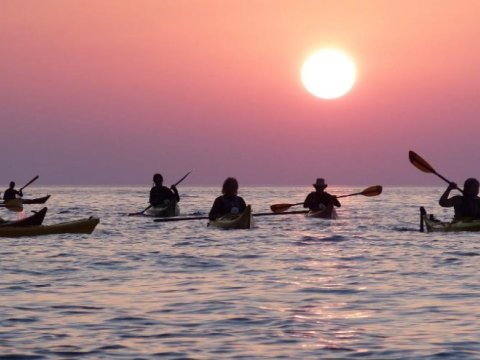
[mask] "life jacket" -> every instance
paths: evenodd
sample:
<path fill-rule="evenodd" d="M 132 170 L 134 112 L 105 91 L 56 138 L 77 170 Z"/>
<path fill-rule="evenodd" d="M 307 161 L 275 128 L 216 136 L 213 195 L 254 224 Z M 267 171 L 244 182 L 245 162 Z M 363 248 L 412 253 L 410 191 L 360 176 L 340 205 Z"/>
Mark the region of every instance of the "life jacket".
<path fill-rule="evenodd" d="M 462 201 L 458 204 L 454 206 L 455 214 L 455 218 L 459 219 L 462 218 L 473 218 L 477 219 L 480 218 L 480 199 L 477 197 L 471 198 L 473 197 L 467 197 L 463 196 Z"/>

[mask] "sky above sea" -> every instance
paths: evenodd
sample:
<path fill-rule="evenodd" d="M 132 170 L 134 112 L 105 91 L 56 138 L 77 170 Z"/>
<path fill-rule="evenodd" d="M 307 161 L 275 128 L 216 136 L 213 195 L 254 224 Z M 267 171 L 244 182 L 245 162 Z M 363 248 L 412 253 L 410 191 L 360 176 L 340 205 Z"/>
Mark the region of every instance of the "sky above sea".
<path fill-rule="evenodd" d="M 309 185 L 322 176 L 331 184 L 444 185 L 437 177 L 417 171 L 408 161 L 408 151 L 412 149 L 429 161 L 439 173 L 460 184 L 468 177 L 479 176 L 474 166 L 480 159 L 476 148 L 479 130 L 480 90 L 479 2 L 471 0 L 382 1 L 266 0 L 255 1 L 117 0 L 3 0 L 0 13 L 0 141 L 2 145 L 0 184 L 15 180 L 20 186 L 38 174 L 41 185 L 71 184 L 75 185 L 150 184 L 153 173 L 161 172 L 169 185 L 193 169 L 186 183 L 193 185 L 215 185 L 234 175 L 244 185 Z M 352 90 L 338 99 L 323 100 L 311 95 L 302 84 L 299 73 L 307 56 L 322 48 L 336 48 L 348 53 L 356 65 L 357 77 Z"/>

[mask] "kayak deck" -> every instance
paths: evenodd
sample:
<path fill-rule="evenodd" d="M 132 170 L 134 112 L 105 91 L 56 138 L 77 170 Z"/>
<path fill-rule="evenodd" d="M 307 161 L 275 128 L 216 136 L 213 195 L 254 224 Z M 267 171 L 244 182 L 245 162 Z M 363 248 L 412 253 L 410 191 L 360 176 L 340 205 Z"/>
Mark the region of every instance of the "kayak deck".
<path fill-rule="evenodd" d="M 432 214 L 427 214 L 425 208 L 421 207 L 420 210 L 420 231 L 423 232 L 425 227 L 428 232 L 451 232 L 470 231 L 475 232 L 480 231 L 480 220 L 455 220 L 448 222 L 441 221 L 435 218 Z"/>
<path fill-rule="evenodd" d="M 310 218 L 334 219 L 338 219 L 338 216 L 334 206 L 330 205 L 320 210 L 312 210 L 305 214 L 305 217 Z"/>
<path fill-rule="evenodd" d="M 144 214 L 145 216 L 154 217 L 172 217 L 180 215 L 180 209 L 177 203 L 175 202 L 176 203 L 172 206 L 173 205 L 163 206 L 154 206 L 147 210 Z"/>
<path fill-rule="evenodd" d="M 210 227 L 215 227 L 225 229 L 249 229 L 253 226 L 253 222 L 251 205 L 247 205 L 246 209 L 242 213 L 238 215 L 227 214 L 219 218 L 209 222 L 208 225 Z"/>

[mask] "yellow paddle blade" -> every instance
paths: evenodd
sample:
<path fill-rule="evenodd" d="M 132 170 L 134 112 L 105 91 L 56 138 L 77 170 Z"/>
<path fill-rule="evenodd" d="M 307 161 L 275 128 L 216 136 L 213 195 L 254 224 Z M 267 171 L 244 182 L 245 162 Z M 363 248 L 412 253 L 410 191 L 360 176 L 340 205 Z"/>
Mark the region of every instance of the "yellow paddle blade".
<path fill-rule="evenodd" d="M 409 159 L 412 164 L 417 168 L 423 172 L 436 174 L 436 172 L 430 164 L 417 154 L 413 151 L 409 151 Z"/>
<path fill-rule="evenodd" d="M 23 211 L 23 205 L 22 200 L 17 198 L 18 199 L 12 199 L 5 201 L 5 207 L 9 210 L 15 212 L 19 212 Z"/>
<path fill-rule="evenodd" d="M 301 203 L 297 203 L 293 204 L 285 203 L 271 205 L 270 208 L 274 213 L 280 213 L 285 211 L 289 209 L 290 207 L 303 204 L 303 202 Z"/>
<path fill-rule="evenodd" d="M 361 192 L 361 195 L 368 196 L 376 196 L 382 193 L 382 186 L 378 185 L 374 185 L 376 186 L 372 186 L 365 189 Z"/>

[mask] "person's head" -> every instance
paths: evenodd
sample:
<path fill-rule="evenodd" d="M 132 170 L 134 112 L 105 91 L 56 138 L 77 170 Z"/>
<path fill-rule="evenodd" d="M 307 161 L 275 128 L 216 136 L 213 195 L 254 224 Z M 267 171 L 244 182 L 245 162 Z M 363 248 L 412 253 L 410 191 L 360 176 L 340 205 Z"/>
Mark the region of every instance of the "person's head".
<path fill-rule="evenodd" d="M 464 187 L 464 195 L 471 196 L 477 196 L 479 192 L 479 188 L 480 184 L 478 180 L 475 178 L 467 178 L 469 179 L 465 180 Z"/>
<path fill-rule="evenodd" d="M 15 182 L 13 181 L 11 181 L 9 185 L 9 186 L 12 190 L 15 186 Z"/>
<path fill-rule="evenodd" d="M 328 186 L 323 178 L 317 178 L 315 184 L 314 182 L 313 186 L 316 190 L 317 191 L 322 191 Z"/>
<path fill-rule="evenodd" d="M 239 185 L 236 179 L 232 177 L 228 177 L 224 182 L 222 188 L 222 193 L 225 195 L 237 195 Z"/>
<path fill-rule="evenodd" d="M 162 186 L 163 184 L 163 176 L 161 174 L 157 173 L 155 174 L 154 174 L 153 178 L 153 182 L 158 186 Z"/>

